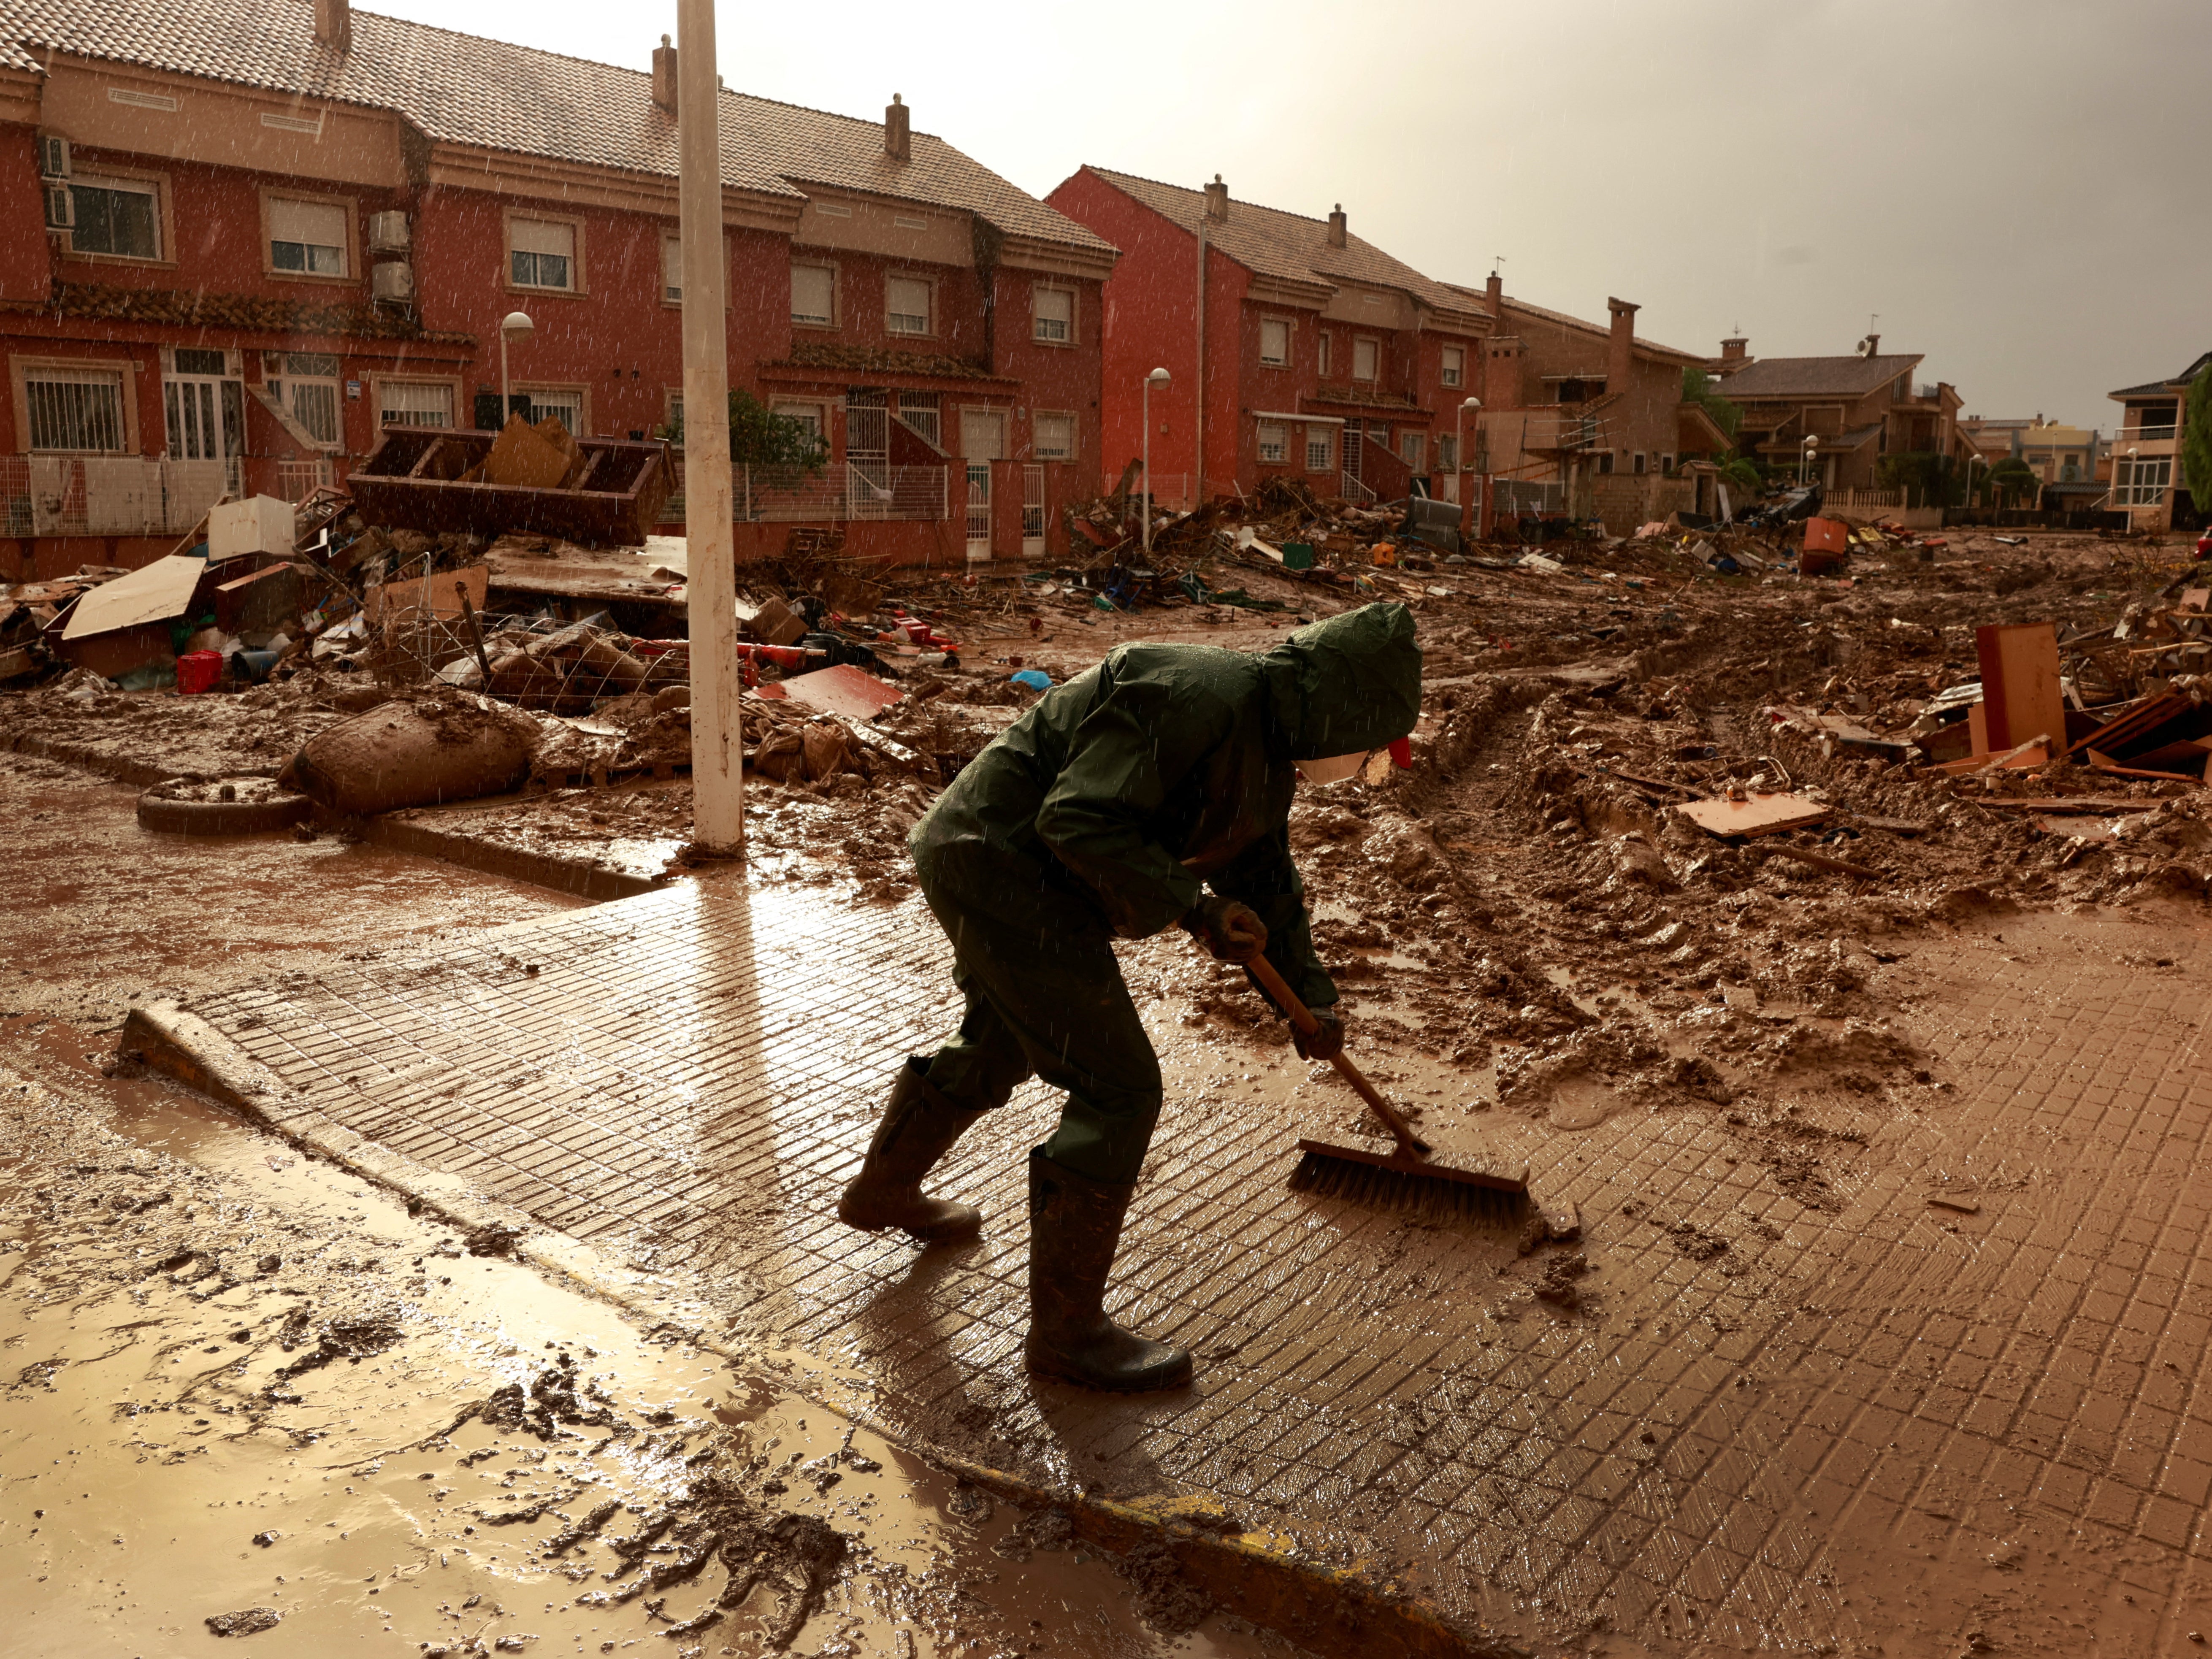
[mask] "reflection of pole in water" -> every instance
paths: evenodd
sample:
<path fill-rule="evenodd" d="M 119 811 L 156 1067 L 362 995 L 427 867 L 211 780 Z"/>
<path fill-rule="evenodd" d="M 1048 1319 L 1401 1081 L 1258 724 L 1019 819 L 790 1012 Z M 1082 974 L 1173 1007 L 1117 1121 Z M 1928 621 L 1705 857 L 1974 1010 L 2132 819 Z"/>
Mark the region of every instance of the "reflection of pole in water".
<path fill-rule="evenodd" d="M 695 843 L 703 848 L 734 854 L 743 851 L 743 780 L 733 558 L 732 479 L 729 443 L 719 117 L 713 0 L 680 0 L 678 64 L 680 228 L 684 309 L 684 477 L 690 617 Z"/>

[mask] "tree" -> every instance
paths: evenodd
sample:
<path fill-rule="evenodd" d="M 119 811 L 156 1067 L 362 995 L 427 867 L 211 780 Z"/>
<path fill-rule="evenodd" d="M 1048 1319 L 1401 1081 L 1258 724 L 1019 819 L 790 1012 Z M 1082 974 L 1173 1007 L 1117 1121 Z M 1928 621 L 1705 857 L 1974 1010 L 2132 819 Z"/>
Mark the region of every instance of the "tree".
<path fill-rule="evenodd" d="M 2209 363 L 2193 378 L 2186 398 L 2185 422 L 2180 444 L 2183 476 L 2198 515 L 2212 513 L 2212 363 Z"/>
<path fill-rule="evenodd" d="M 1900 489 L 1906 492 L 1905 506 L 1949 505 L 1955 495 L 1965 501 L 1964 492 L 1973 471 L 1962 462 L 1931 451 L 1899 452 L 1879 459 L 1876 466 L 1877 486 L 1886 489 Z M 2039 488 L 2039 482 L 2023 463 L 2015 463 L 2027 476 L 2030 484 Z"/>
<path fill-rule="evenodd" d="M 740 387 L 728 392 L 731 460 L 735 464 L 818 474 L 826 468 L 830 453 L 828 441 L 805 422 L 776 413 Z M 660 434 L 680 446 L 684 431 L 681 419 L 665 425 Z"/>
<path fill-rule="evenodd" d="M 1715 391 L 1717 381 L 1703 370 L 1692 366 L 1684 368 L 1682 380 L 1682 401 L 1698 404 L 1732 441 L 1739 431 L 1742 413 L 1741 407 Z"/>
<path fill-rule="evenodd" d="M 1718 476 L 1721 481 L 1734 487 L 1755 493 L 1764 490 L 1767 481 L 1755 460 L 1735 454 L 1720 463 Z"/>
<path fill-rule="evenodd" d="M 1987 483 L 1994 500 L 2002 504 L 2016 505 L 2024 497 L 2031 497 L 2041 489 L 2041 481 L 2023 459 L 2008 455 L 1997 462 L 1987 473 Z"/>

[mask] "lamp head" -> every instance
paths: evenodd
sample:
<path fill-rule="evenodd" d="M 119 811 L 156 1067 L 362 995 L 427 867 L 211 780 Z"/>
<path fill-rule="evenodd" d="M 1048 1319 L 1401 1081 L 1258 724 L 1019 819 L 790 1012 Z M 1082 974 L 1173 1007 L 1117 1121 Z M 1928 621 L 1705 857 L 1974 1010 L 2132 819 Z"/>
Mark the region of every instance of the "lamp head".
<path fill-rule="evenodd" d="M 1147 383 L 1152 385 L 1164 386 L 1171 380 L 1170 374 L 1164 368 L 1156 368 L 1146 376 Z"/>
<path fill-rule="evenodd" d="M 518 310 L 511 313 L 503 318 L 500 325 L 502 334 L 514 337 L 526 337 L 534 332 L 535 323 L 526 313 Z"/>
<path fill-rule="evenodd" d="M 1479 410 L 1482 406 L 1480 398 L 1470 396 L 1464 399 L 1461 406 L 1462 410 L 1469 412 Z"/>

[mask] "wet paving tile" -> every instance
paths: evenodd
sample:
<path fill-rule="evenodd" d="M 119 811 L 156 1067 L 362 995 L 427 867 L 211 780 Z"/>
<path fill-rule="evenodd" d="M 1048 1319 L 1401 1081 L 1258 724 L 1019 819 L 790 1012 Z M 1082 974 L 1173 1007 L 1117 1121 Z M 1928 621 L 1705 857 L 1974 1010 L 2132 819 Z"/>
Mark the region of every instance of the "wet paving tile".
<path fill-rule="evenodd" d="M 1346 1121 L 1331 1087 L 1233 1052 L 1253 1086 L 1216 1087 L 1228 1063 L 1152 1003 L 1170 1100 L 1135 1210 L 1117 1294 L 1147 1321 L 1197 1346 L 1205 1375 L 1187 1395 L 1103 1401 L 1029 1379 L 1020 1368 L 1025 1151 L 1049 1126 L 1052 1104 L 1034 1085 L 955 1150 L 942 1179 L 991 1218 L 981 1244 L 927 1255 L 841 1228 L 832 1212 L 902 1054 L 927 1049 L 954 1020 L 945 946 L 925 912 L 718 879 L 201 1000 L 193 1009 L 276 1077 L 279 1121 L 348 1127 L 517 1198 L 543 1221 L 616 1249 L 664 1249 L 753 1340 L 842 1358 L 878 1379 L 874 1407 L 888 1425 L 972 1455 L 1130 1494 L 1180 1483 L 1212 1488 L 1328 1554 L 1403 1559 L 1414 1586 L 1471 1614 L 1481 1596 L 1644 1620 L 1653 1632 L 1781 1633 L 1832 1643 L 1850 1630 L 1821 1540 L 1847 1528 L 1862 1566 L 1923 1527 L 1966 1549 L 2013 1505 L 2101 1528 L 2165 1559 L 2198 1549 L 2212 1474 L 2212 1398 L 2196 1373 L 2212 1316 L 2211 1205 L 2193 1185 L 2212 1127 L 2203 999 L 2044 924 L 2063 969 L 2001 959 L 1968 936 L 1927 942 L 1918 965 L 1953 988 L 1916 1016 L 1951 1091 L 1938 1114 L 1867 1115 L 1865 1165 L 1823 1210 L 1780 1194 L 1711 1121 L 1624 1112 L 1590 1133 L 1533 1138 L 1533 1181 L 1579 1196 L 1603 1291 L 1579 1315 L 1511 1299 L 1510 1243 L 1290 1193 L 1291 1129 Z M 1732 1241 L 1725 1255 L 1692 1261 L 1662 1230 L 1683 1221 Z M 2212 951 L 2184 942 L 2192 987 Z M 1930 1206 L 1936 1193 L 1966 1197 L 1972 1212 Z"/>

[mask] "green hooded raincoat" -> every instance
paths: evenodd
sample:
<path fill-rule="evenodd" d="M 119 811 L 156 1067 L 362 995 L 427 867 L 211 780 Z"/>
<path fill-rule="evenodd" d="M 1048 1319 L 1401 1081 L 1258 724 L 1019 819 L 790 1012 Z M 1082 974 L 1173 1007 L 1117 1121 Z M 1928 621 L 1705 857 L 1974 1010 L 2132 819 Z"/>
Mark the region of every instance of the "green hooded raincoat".
<path fill-rule="evenodd" d="M 1334 1004 L 1338 993 L 1316 956 L 1286 830 L 1297 762 L 1376 749 L 1411 732 L 1419 714 L 1420 661 L 1411 613 L 1402 605 L 1372 605 L 1301 629 L 1267 653 L 1246 653 L 1200 646 L 1133 644 L 1115 647 L 1099 666 L 1050 691 L 963 771 L 914 830 L 909 841 L 923 892 L 955 947 L 955 981 L 967 999 L 961 1031 L 930 1063 L 931 1083 L 969 1108 L 997 1107 L 1032 1073 L 1068 1093 L 1068 1104 L 1045 1154 L 1075 1172 L 1113 1183 L 1134 1181 L 1161 1105 L 1159 1068 L 1111 952 L 1112 938 L 1145 938 L 1181 921 L 1209 887 L 1256 910 L 1268 929 L 1267 957 L 1309 1007 Z"/>

